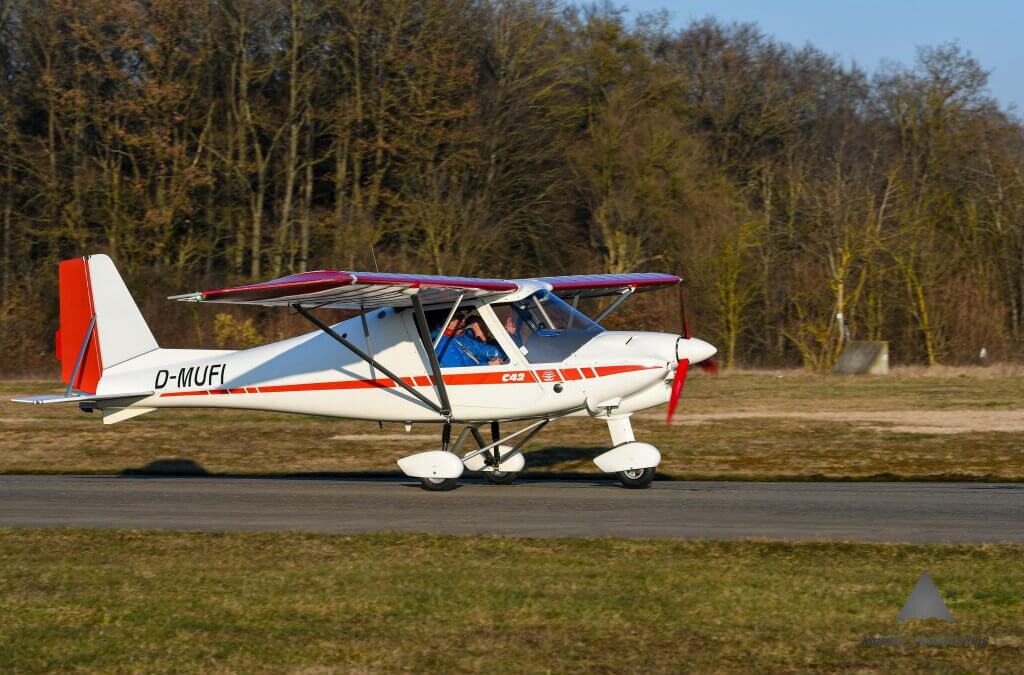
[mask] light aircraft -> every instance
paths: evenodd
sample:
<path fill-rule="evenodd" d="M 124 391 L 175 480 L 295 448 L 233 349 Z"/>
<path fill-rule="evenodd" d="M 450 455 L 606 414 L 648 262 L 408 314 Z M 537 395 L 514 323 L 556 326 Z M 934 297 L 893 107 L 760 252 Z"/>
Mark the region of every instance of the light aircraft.
<path fill-rule="evenodd" d="M 680 285 L 678 276 L 656 273 L 600 274 L 507 280 L 372 272 L 308 271 L 257 284 L 171 296 L 175 301 L 285 307 L 299 313 L 317 328 L 312 332 L 258 347 L 238 351 L 160 348 L 109 256 L 98 254 L 62 261 L 59 267 L 60 326 L 55 343 L 66 388 L 65 394 L 22 397 L 13 401 L 39 404 L 76 403 L 87 412 L 99 410 L 108 425 L 163 408 L 233 408 L 296 413 L 375 421 L 441 424 L 440 447 L 399 459 L 398 467 L 428 490 L 452 490 L 465 469 L 479 471 L 492 484 L 510 483 L 525 468 L 522 446 L 551 421 L 568 416 L 591 417 L 606 422 L 613 446 L 593 461 L 629 488 L 649 487 L 662 456 L 653 445 L 635 440 L 629 415 L 668 402 L 667 422 L 671 422 L 691 364 L 713 371 L 715 347 L 690 335 L 680 293 L 682 334 L 604 330 L 599 323 L 634 293 Z M 489 359 L 446 368 L 443 350 L 460 348 L 451 331 L 486 347 Z M 592 319 L 577 309 L 580 298 L 611 297 L 611 302 Z M 330 325 L 315 313 L 324 309 L 356 310 L 358 316 Z M 502 435 L 501 422 L 525 422 L 518 430 Z M 490 443 L 479 433 L 484 424 L 490 426 Z M 470 436 L 478 447 L 464 450 Z M 463 427 L 453 441 L 452 426 Z"/>

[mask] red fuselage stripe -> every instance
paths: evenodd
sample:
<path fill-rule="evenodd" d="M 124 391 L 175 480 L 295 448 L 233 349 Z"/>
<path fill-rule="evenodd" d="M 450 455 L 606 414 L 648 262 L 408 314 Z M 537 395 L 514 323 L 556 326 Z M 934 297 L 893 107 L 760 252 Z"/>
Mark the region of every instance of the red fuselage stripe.
<path fill-rule="evenodd" d="M 275 393 L 376 388 L 393 388 L 397 386 L 394 381 L 388 378 L 354 380 L 278 385 L 266 385 L 258 387 L 167 392 L 159 394 L 162 397 L 238 394 L 245 393 Z M 453 386 L 472 385 L 490 385 L 531 384 L 540 381 L 531 370 L 495 372 L 446 374 L 444 378 L 445 384 Z M 561 370 L 561 377 L 566 380 L 576 380 L 586 377 L 601 377 L 650 369 L 657 366 L 625 365 L 618 365 L 587 369 L 595 374 L 590 376 L 578 369 Z M 426 376 L 411 376 L 402 378 L 404 382 L 416 386 L 432 386 L 433 378 Z M 540 371 L 558 373 L 555 369 Z"/>
<path fill-rule="evenodd" d="M 653 366 L 627 365 L 616 365 L 614 366 L 607 366 L 597 367 L 596 370 L 597 377 L 602 377 L 649 369 Z"/>

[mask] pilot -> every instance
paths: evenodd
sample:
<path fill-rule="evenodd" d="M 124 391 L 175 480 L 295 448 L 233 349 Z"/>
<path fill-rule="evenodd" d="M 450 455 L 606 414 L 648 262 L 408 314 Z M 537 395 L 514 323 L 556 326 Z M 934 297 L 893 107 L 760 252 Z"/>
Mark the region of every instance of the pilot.
<path fill-rule="evenodd" d="M 487 364 L 492 365 L 499 365 L 505 362 L 501 350 L 494 346 L 486 343 L 486 336 L 476 317 L 467 320 L 466 313 L 452 318 L 444 329 L 442 338 L 437 344 L 436 351 L 440 367 L 462 367 Z M 432 339 L 437 339 L 438 329 L 431 332 Z"/>
<path fill-rule="evenodd" d="M 514 309 L 510 306 L 506 317 L 503 324 L 506 331 L 518 346 L 522 347 L 523 341 L 521 333 L 522 325 L 522 320 Z"/>

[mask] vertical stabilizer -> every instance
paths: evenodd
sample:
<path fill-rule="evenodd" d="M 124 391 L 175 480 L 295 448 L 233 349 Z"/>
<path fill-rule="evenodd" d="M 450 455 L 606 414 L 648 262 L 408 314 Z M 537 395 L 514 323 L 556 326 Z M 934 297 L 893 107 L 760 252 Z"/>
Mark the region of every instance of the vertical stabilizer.
<path fill-rule="evenodd" d="M 96 315 L 100 354 L 104 370 L 123 362 L 159 348 L 152 333 L 112 261 L 106 254 L 88 256 L 92 296 Z"/>
<path fill-rule="evenodd" d="M 156 341 L 109 256 L 100 254 L 60 262 L 59 272 L 60 310 L 60 329 L 57 335 L 57 353 L 62 365 L 62 379 L 73 389 L 94 393 L 103 370 L 158 348 Z"/>

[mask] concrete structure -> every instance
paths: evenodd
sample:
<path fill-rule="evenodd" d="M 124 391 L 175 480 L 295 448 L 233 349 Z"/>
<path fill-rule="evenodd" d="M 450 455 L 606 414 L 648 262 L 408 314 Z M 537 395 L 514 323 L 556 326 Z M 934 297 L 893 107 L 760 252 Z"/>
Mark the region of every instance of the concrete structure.
<path fill-rule="evenodd" d="M 834 374 L 859 374 L 882 375 L 889 374 L 889 350 L 887 341 L 848 341 L 833 371 Z"/>

